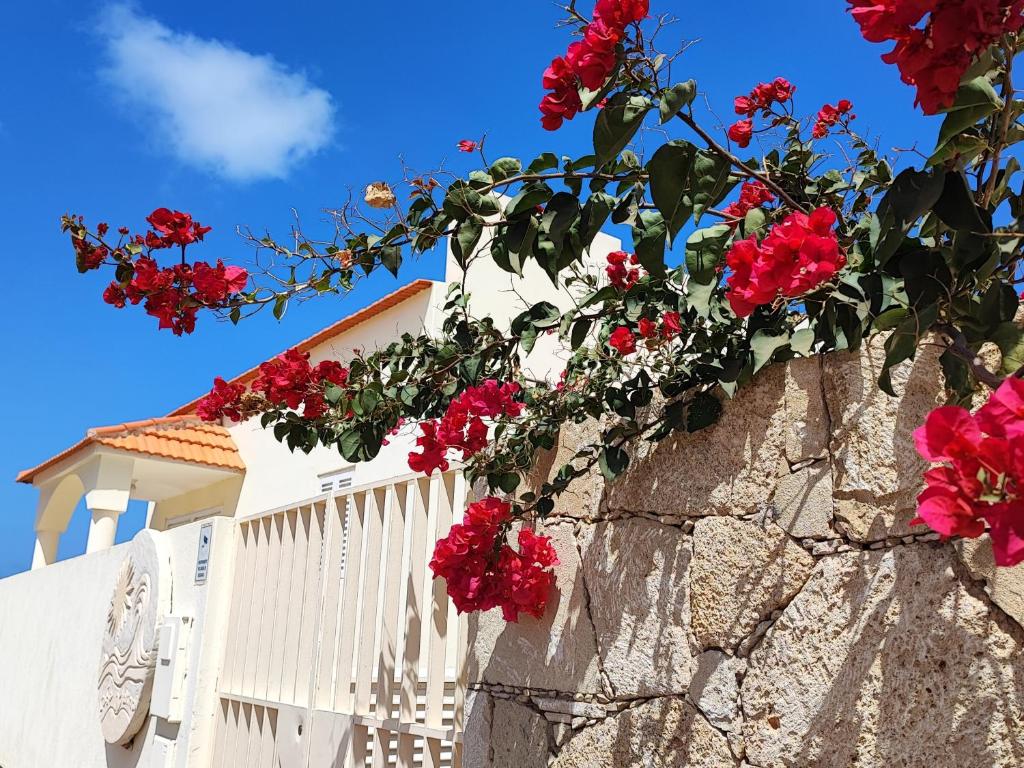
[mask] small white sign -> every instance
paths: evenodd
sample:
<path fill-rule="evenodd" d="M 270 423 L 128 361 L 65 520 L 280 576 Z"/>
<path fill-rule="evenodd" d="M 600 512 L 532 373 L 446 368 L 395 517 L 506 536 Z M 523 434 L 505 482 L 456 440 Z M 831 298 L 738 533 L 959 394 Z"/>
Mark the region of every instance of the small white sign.
<path fill-rule="evenodd" d="M 204 523 L 200 529 L 195 578 L 195 583 L 200 584 L 205 583 L 207 579 L 208 569 L 212 543 L 212 537 L 213 523 Z"/>

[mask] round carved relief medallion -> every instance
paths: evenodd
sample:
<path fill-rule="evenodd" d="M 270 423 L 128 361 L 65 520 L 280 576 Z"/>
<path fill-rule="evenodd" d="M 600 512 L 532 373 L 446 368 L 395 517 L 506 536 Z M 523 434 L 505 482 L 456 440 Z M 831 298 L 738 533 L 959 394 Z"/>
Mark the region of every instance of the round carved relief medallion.
<path fill-rule="evenodd" d="M 170 562 L 158 539 L 159 535 L 143 529 L 133 540 L 117 575 L 104 632 L 98 684 L 100 721 L 105 742 L 123 746 L 134 737 L 145 721 L 148 714 L 157 654 L 157 627 L 160 620 L 170 612 Z"/>

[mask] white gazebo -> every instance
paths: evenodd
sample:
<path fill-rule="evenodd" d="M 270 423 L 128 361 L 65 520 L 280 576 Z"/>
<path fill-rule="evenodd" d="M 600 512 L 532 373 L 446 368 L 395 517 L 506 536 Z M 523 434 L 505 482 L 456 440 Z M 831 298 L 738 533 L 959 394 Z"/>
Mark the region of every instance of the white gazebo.
<path fill-rule="evenodd" d="M 228 431 L 223 426 L 204 423 L 193 415 L 182 415 L 90 429 L 83 440 L 37 466 L 20 473 L 17 480 L 40 489 L 35 523 L 36 541 L 32 569 L 55 562 L 59 540 L 83 495 L 91 517 L 86 552 L 90 553 L 111 547 L 115 540 L 118 521 L 132 499 L 149 501 L 146 527 L 161 529 L 171 526 L 175 518 L 195 519 L 197 513 L 232 514 L 246 468 Z"/>

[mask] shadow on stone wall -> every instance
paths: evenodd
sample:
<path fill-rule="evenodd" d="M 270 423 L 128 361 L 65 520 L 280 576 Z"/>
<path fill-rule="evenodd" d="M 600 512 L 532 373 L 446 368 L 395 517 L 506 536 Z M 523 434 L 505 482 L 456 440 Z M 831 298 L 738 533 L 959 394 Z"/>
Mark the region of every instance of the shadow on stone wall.
<path fill-rule="evenodd" d="M 559 550 L 558 593 L 543 620 L 506 624 L 496 612 L 470 618 L 471 696 L 466 734 L 466 768 L 611 766 L 908 767 L 1024 766 L 1024 568 L 998 573 L 973 552 L 965 565 L 955 544 L 942 544 L 924 529 L 907 527 L 923 468 L 909 435 L 941 397 L 942 383 L 935 357 L 928 349 L 893 372 L 899 399 L 888 398 L 875 387 L 881 355 L 880 341 L 863 352 L 772 367 L 727 407 L 721 423 L 703 433 L 678 436 L 639 453 L 627 474 L 608 488 L 596 472 L 559 500 L 554 515 L 540 526 Z M 554 473 L 594 426 L 573 425 L 541 470 Z"/>

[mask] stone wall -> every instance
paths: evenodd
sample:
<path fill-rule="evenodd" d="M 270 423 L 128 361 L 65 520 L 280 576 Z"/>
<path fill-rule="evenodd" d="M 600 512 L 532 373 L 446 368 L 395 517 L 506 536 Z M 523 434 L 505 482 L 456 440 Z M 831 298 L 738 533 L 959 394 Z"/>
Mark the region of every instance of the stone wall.
<path fill-rule="evenodd" d="M 923 528 L 910 525 L 923 468 L 910 433 L 943 398 L 940 369 L 929 348 L 892 375 L 900 398 L 888 398 L 875 385 L 882 357 L 880 340 L 863 352 L 774 366 L 727 405 L 722 420 L 710 430 L 639 449 L 628 473 L 609 485 L 597 473 L 576 484 L 541 527 L 559 548 L 558 589 L 543 620 L 506 624 L 496 611 L 470 619 L 471 683 L 465 739 L 466 768 L 576 768 L 603 766 L 742 766 L 975 767 L 1024 765 L 1024 569 L 994 571 L 988 542 L 943 543 Z M 583 426 L 563 434 L 561 456 L 549 456 L 540 472 L 551 472 L 585 436 Z"/>

